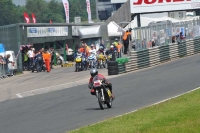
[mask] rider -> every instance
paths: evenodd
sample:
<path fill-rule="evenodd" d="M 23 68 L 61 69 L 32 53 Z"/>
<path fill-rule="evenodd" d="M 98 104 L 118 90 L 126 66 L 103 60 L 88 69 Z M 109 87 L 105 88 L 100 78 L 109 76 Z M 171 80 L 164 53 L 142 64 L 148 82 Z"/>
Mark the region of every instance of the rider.
<path fill-rule="evenodd" d="M 93 54 L 94 54 L 95 58 L 95 63 L 97 61 L 96 56 L 97 56 L 97 52 L 94 45 L 92 43 L 91 48 L 89 51 L 90 55 Z"/>
<path fill-rule="evenodd" d="M 115 97 L 114 96 L 112 92 L 112 84 L 108 82 L 108 81 L 103 75 L 99 74 L 98 75 L 98 70 L 95 68 L 91 69 L 90 71 L 91 79 L 90 77 L 89 82 L 88 86 L 90 90 L 91 88 L 91 94 L 94 95 L 95 95 L 95 90 L 93 88 L 93 78 L 97 76 L 98 79 L 103 81 L 109 89 L 111 92 L 113 100 L 114 100 Z"/>
<path fill-rule="evenodd" d="M 84 64 L 84 62 L 83 58 L 86 58 L 86 54 L 85 56 L 84 52 L 81 51 L 81 49 L 79 49 L 78 52 L 77 52 L 75 57 L 78 57 L 82 58 L 82 65 L 81 63 L 82 67 L 81 65 L 82 68 Z"/>
<path fill-rule="evenodd" d="M 107 55 L 112 54 L 116 51 L 113 45 L 111 45 L 109 50 L 106 51 L 106 55 L 109 56 Z"/>
<path fill-rule="evenodd" d="M 101 46 L 100 45 L 98 52 L 99 54 L 103 54 L 104 56 L 104 48 Z"/>

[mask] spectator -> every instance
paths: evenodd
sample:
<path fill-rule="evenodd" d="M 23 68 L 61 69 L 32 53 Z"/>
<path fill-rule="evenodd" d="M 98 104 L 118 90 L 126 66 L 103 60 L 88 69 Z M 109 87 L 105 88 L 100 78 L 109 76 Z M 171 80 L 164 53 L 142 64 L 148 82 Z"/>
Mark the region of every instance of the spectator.
<path fill-rule="evenodd" d="M 175 43 L 176 37 L 174 36 L 172 36 L 172 43 Z"/>
<path fill-rule="evenodd" d="M 183 42 L 181 41 L 185 39 L 185 38 L 182 32 L 180 32 L 180 41 Z"/>
<path fill-rule="evenodd" d="M 106 40 L 106 48 L 110 48 L 110 44 L 109 40 Z"/>
<path fill-rule="evenodd" d="M 101 48 L 102 46 L 104 51 L 105 49 L 105 47 L 104 42 L 103 40 L 100 44 Z"/>
<path fill-rule="evenodd" d="M 116 46 L 117 48 L 117 57 L 120 58 L 121 57 L 121 53 L 122 43 L 121 45 L 120 41 L 118 41 Z"/>
<path fill-rule="evenodd" d="M 53 48 L 50 48 L 49 50 L 51 57 L 51 69 L 53 69 L 54 54 L 55 54 L 55 53 Z"/>
<path fill-rule="evenodd" d="M 10 72 L 9 67 L 8 69 L 8 64 L 13 62 L 9 61 L 9 59 L 11 55 L 9 54 L 7 55 L 4 57 L 5 63 L 5 68 L 6 74 Z"/>
<path fill-rule="evenodd" d="M 126 31 L 123 36 L 124 50 L 124 54 L 128 54 L 127 53 L 129 46 L 129 40 L 131 40 L 131 33 L 132 29 L 130 27 L 129 30 Z"/>
<path fill-rule="evenodd" d="M 0 55 L 0 65 L 1 65 L 5 64 L 5 60 L 4 60 L 2 55 Z"/>
<path fill-rule="evenodd" d="M 43 59 L 42 54 L 40 49 L 39 53 L 38 51 L 35 57 L 36 61 L 37 60 L 36 64 L 37 62 L 36 66 L 38 71 L 41 72 L 42 70 L 43 63 Z"/>
<path fill-rule="evenodd" d="M 28 51 L 27 56 L 28 54 L 28 69 L 30 72 L 30 69 L 33 64 L 34 51 L 35 49 L 34 48 L 30 48 Z"/>
<path fill-rule="evenodd" d="M 155 41 L 156 40 L 152 39 L 152 47 L 155 47 L 156 46 Z"/>
<path fill-rule="evenodd" d="M 51 68 L 50 67 L 51 59 L 51 55 L 45 50 L 43 53 L 43 59 L 46 66 L 47 72 L 50 72 Z"/>

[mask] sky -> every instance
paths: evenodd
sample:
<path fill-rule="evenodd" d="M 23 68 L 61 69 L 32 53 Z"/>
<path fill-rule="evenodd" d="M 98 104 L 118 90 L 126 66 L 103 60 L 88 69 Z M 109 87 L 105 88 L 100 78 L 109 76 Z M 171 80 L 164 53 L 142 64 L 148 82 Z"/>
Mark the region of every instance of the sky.
<path fill-rule="evenodd" d="M 25 5 L 25 1 L 27 0 L 13 0 L 13 3 L 17 5 Z M 61 2 L 63 0 L 56 0 Z M 45 1 L 49 1 L 51 0 L 47 0 Z"/>

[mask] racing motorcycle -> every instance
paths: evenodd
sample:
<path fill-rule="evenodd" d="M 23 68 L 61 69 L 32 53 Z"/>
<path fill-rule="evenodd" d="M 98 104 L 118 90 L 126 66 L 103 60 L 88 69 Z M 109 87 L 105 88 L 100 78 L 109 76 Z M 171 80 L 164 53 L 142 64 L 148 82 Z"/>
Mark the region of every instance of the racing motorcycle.
<path fill-rule="evenodd" d="M 86 58 L 84 57 L 82 57 L 82 70 L 85 70 L 85 72 L 88 68 L 88 62 Z"/>
<path fill-rule="evenodd" d="M 98 64 L 98 68 L 102 68 L 102 67 L 106 68 L 106 56 L 105 56 L 101 53 L 97 56 Z"/>
<path fill-rule="evenodd" d="M 96 63 L 95 58 L 96 60 L 96 55 L 94 53 L 90 53 L 90 56 L 88 56 L 88 60 L 87 58 L 89 68 L 96 68 Z"/>
<path fill-rule="evenodd" d="M 102 80 L 98 80 L 98 78 L 96 77 L 94 77 L 93 82 L 93 87 L 95 91 L 97 99 L 98 99 L 98 102 L 101 109 L 104 110 L 106 104 L 108 108 L 111 108 L 112 107 L 112 103 L 113 99 L 112 100 L 112 95 L 109 89 L 106 85 Z"/>
<path fill-rule="evenodd" d="M 82 59 L 80 55 L 77 55 L 76 59 L 75 60 L 76 64 L 75 65 L 75 72 L 79 72 L 82 68 Z"/>

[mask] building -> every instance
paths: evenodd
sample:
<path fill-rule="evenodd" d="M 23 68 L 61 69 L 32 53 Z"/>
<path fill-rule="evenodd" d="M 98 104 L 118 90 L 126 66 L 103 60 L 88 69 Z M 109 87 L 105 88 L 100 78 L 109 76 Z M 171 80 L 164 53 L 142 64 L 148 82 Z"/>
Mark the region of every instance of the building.
<path fill-rule="evenodd" d="M 100 21 L 101 20 L 106 20 L 116 11 L 128 0 L 96 0 L 97 4 L 97 8 Z"/>

